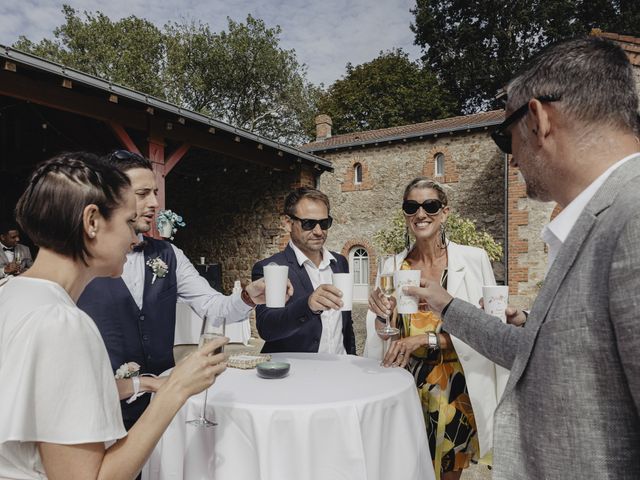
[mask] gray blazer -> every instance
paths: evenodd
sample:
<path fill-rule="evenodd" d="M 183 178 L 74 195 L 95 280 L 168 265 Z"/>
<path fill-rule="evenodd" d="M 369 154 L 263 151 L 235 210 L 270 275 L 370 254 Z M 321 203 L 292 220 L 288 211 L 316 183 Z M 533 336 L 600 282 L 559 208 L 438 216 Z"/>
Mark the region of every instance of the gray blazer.
<path fill-rule="evenodd" d="M 512 370 L 503 398 L 496 410 L 494 430 L 494 480 L 530 480 L 640 479 L 640 188 L 640 157 L 635 157 L 614 171 L 588 204 L 576 223 L 550 269 L 524 328 L 506 325 L 469 304 L 454 298 L 444 317 L 444 328 L 490 359 Z"/>
<path fill-rule="evenodd" d="M 14 247 L 16 251 L 20 252 L 21 256 L 21 262 L 22 269 L 30 268 L 33 262 L 29 248 L 24 245 L 18 244 Z M 0 278 L 4 277 L 4 268 L 9 262 L 8 258 L 5 254 L 1 247 L 0 249 Z"/>

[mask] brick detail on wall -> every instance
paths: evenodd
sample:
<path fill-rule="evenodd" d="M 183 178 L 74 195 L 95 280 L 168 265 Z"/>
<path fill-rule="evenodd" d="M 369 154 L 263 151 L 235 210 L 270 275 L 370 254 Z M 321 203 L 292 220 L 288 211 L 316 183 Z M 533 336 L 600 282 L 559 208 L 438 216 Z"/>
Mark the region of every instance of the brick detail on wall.
<path fill-rule="evenodd" d="M 361 247 L 367 251 L 369 258 L 369 285 L 375 285 L 375 281 L 377 269 L 377 257 L 375 248 L 366 240 L 362 238 L 354 238 L 348 240 L 344 245 L 340 253 L 348 260 L 350 251 L 355 247 Z"/>
<path fill-rule="evenodd" d="M 459 181 L 459 177 L 455 162 L 452 155 L 446 146 L 440 146 L 436 145 L 429 150 L 426 155 L 426 159 L 424 165 L 422 175 L 433 179 L 441 183 L 454 183 Z M 435 156 L 440 153 L 444 154 L 444 176 L 436 176 Z"/>
<path fill-rule="evenodd" d="M 526 198 L 526 187 L 524 182 L 519 178 L 518 169 L 509 165 L 508 170 L 508 222 L 509 226 L 508 237 L 508 273 L 509 295 L 518 295 L 520 292 L 520 283 L 526 283 L 529 279 L 529 268 L 525 265 L 521 265 L 520 260 L 527 253 L 529 248 L 527 239 L 520 236 L 519 227 L 528 225 L 529 221 L 529 215 L 528 211 L 519 209 L 518 205 L 520 200 Z"/>
<path fill-rule="evenodd" d="M 296 188 L 302 187 L 306 187 L 315 188 L 316 182 L 316 172 L 311 168 L 305 165 L 300 168 L 297 175 L 296 179 L 291 185 L 292 190 Z"/>
<path fill-rule="evenodd" d="M 550 217 L 550 221 L 554 220 L 557 216 L 562 210 L 562 207 L 558 204 L 556 204 L 552 212 Z"/>
<path fill-rule="evenodd" d="M 350 192 L 366 190 L 371 190 L 373 187 L 368 165 L 366 160 L 358 156 L 350 160 L 350 162 L 344 176 L 344 181 L 341 186 L 342 192 Z M 355 169 L 357 164 L 360 164 L 362 169 L 362 183 L 355 183 Z"/>

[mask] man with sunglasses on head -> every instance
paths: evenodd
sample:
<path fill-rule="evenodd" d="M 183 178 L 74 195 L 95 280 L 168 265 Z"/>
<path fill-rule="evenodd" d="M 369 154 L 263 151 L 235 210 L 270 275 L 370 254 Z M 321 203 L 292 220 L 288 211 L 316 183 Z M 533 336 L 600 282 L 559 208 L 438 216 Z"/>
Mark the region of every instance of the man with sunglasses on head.
<path fill-rule="evenodd" d="M 268 308 L 264 305 L 256 306 L 256 320 L 258 332 L 265 341 L 262 351 L 266 353 L 281 352 L 313 352 L 339 354 L 356 354 L 356 349 L 351 312 L 339 312 L 342 306 L 341 292 L 332 285 L 332 273 L 348 273 L 349 267 L 345 257 L 324 247 L 328 230 L 332 224 L 329 199 L 324 193 L 312 188 L 298 188 L 286 196 L 284 210 L 284 225 L 291 238 L 285 250 L 255 264 L 252 270 L 252 280 L 262 278 L 264 266 L 274 263 L 287 266 L 289 279 L 295 292 L 283 308 Z"/>
<path fill-rule="evenodd" d="M 124 363 L 135 362 L 140 365 L 140 374 L 148 373 L 158 375 L 174 366 L 173 348 L 177 298 L 188 304 L 201 317 L 225 316 L 228 323 L 245 320 L 256 303 L 264 302 L 264 281 L 252 282 L 239 294 L 225 296 L 212 288 L 193 266 L 182 251 L 169 242 L 142 236 L 151 230 L 159 205 L 157 197 L 158 190 L 151 162 L 140 155 L 122 150 L 113 153 L 105 160 L 124 172 L 131 182 L 136 199 L 137 216 L 134 228 L 141 242 L 127 257 L 121 278 L 97 278 L 86 287 L 77 304 L 95 321 L 106 345 L 114 372 Z M 149 404 L 150 395 L 140 395 L 145 392 L 156 392 L 167 377 L 140 376 L 117 380 L 125 427 L 130 429 Z M 169 268 L 164 276 L 156 276 L 147 262 L 159 257 Z"/>
<path fill-rule="evenodd" d="M 431 309 L 441 313 L 444 328 L 487 357 L 512 371 L 505 392 L 495 412 L 493 480 L 558 479 L 640 479 L 640 208 L 640 151 L 637 95 L 632 68 L 624 52 L 618 46 L 593 36 L 557 44 L 536 57 L 507 87 L 506 120 L 492 135 L 498 146 L 511 156 L 511 165 L 518 167 L 524 178 L 528 197 L 542 201 L 555 201 L 563 210 L 542 231 L 542 238 L 549 245 L 548 273 L 523 327 L 524 314 L 513 315 L 512 324 L 505 324 L 470 304 L 452 297 L 432 281 L 423 288 L 407 288 L 407 293 L 419 295 Z"/>

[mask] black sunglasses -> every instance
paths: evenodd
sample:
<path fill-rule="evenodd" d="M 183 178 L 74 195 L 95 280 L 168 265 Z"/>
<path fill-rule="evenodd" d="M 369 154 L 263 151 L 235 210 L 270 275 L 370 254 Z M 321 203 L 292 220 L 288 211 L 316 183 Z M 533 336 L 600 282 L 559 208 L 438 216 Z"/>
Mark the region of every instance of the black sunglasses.
<path fill-rule="evenodd" d="M 405 200 L 402 205 L 403 212 L 407 215 L 415 215 L 421 206 L 425 212 L 430 215 L 435 215 L 443 208 L 444 204 L 440 200 L 436 199 L 428 199 L 423 202 L 419 203 L 413 200 Z"/>
<path fill-rule="evenodd" d="M 143 159 L 144 157 L 137 153 L 131 152 L 127 150 L 116 150 L 111 153 L 110 157 L 112 160 L 115 159 L 121 161 L 128 160 L 133 158 L 138 159 Z"/>
<path fill-rule="evenodd" d="M 310 231 L 314 229 L 318 224 L 322 230 L 327 230 L 332 226 L 333 219 L 330 215 L 326 218 L 318 220 L 319 219 L 304 219 L 294 216 L 296 215 L 287 214 L 291 219 L 295 220 L 300 221 L 302 230 L 306 231 Z"/>
<path fill-rule="evenodd" d="M 508 127 L 515 123 L 527 113 L 529 109 L 529 101 L 516 110 L 508 117 L 491 133 L 491 137 L 501 151 L 508 154 L 512 154 L 512 138 L 511 133 L 507 131 Z M 560 101 L 561 96 L 548 95 L 544 96 L 535 97 L 535 99 L 541 102 L 551 102 Z"/>

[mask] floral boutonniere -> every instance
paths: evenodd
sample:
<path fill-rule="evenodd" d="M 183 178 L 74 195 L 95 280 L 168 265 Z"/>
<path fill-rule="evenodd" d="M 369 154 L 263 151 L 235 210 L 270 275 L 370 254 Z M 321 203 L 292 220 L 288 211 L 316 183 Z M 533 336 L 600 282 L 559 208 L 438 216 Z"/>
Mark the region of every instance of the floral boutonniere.
<path fill-rule="evenodd" d="M 146 263 L 151 269 L 153 273 L 153 277 L 151 283 L 153 284 L 157 278 L 164 278 L 168 271 L 168 266 L 161 258 L 157 257 L 152 259 L 149 259 Z"/>
<path fill-rule="evenodd" d="M 115 377 L 117 379 L 122 379 L 134 377 L 139 375 L 140 365 L 135 362 L 130 362 L 123 364 L 116 370 Z"/>

